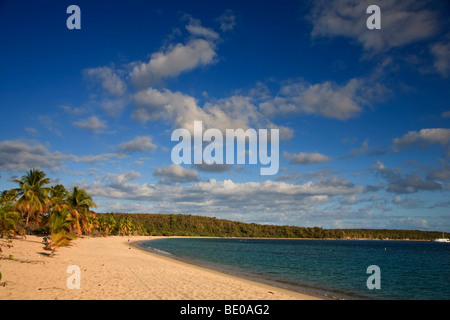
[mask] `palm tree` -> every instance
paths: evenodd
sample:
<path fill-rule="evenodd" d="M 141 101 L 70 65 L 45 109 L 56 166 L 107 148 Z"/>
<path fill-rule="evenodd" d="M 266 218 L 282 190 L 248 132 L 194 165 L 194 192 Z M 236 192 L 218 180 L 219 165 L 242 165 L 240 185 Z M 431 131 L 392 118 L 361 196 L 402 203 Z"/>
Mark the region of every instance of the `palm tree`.
<path fill-rule="evenodd" d="M 133 227 L 131 218 L 128 216 L 121 218 L 117 223 L 116 227 L 118 231 L 118 235 L 128 235 L 130 234 Z"/>
<path fill-rule="evenodd" d="M 14 211 L 14 207 L 10 204 L 4 204 L 0 205 L 0 234 L 2 238 L 5 234 L 13 234 L 17 231 L 15 229 L 16 227 L 16 223 L 20 217 L 20 215 L 18 212 Z"/>
<path fill-rule="evenodd" d="M 92 201 L 92 197 L 86 193 L 86 191 L 75 186 L 72 191 L 68 196 L 67 203 L 69 207 L 69 212 L 72 218 L 72 225 L 77 231 L 78 235 L 81 235 L 82 230 L 86 231 L 89 229 L 88 224 L 88 217 L 92 217 L 96 215 L 90 211 L 90 208 L 93 207 L 97 208 L 97 205 Z"/>
<path fill-rule="evenodd" d="M 52 256 L 57 248 L 68 245 L 71 241 L 77 237 L 71 232 L 70 226 L 72 222 L 72 218 L 69 213 L 69 209 L 65 208 L 60 211 L 54 212 L 51 216 L 49 220 L 50 234 L 51 241 L 43 248 L 52 251 L 50 255 Z"/>
<path fill-rule="evenodd" d="M 57 185 L 51 188 L 50 195 L 51 211 L 55 212 L 55 211 L 59 212 L 65 208 L 69 207 L 67 202 L 69 193 L 68 192 L 64 186 L 60 184 Z"/>
<path fill-rule="evenodd" d="M 10 189 L 12 190 L 3 190 L 0 196 L 0 204 L 13 203 L 15 202 L 18 195 L 17 191 L 14 189 Z"/>
<path fill-rule="evenodd" d="M 99 220 L 94 216 L 96 215 L 88 215 L 86 219 L 86 223 L 84 226 L 84 230 L 89 236 L 95 229 L 99 229 Z"/>
<path fill-rule="evenodd" d="M 16 209 L 21 213 L 22 217 L 26 216 L 26 227 L 28 227 L 29 219 L 32 218 L 39 222 L 41 215 L 45 214 L 48 210 L 49 202 L 49 192 L 52 189 L 44 186 L 49 184 L 50 180 L 43 171 L 32 169 L 19 180 L 15 180 L 13 181 L 19 184 L 19 188 L 14 189 L 18 194 L 19 198 L 16 203 Z"/>
<path fill-rule="evenodd" d="M 117 222 L 116 221 L 112 215 L 108 214 L 101 214 L 97 216 L 97 219 L 99 223 L 99 228 L 104 235 L 109 235 L 113 232 Z"/>

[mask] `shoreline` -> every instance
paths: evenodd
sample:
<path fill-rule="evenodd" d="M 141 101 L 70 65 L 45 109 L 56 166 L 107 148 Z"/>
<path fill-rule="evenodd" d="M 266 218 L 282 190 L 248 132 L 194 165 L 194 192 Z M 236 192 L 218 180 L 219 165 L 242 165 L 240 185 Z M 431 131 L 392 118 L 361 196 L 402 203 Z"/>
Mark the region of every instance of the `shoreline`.
<path fill-rule="evenodd" d="M 386 299 L 382 297 L 373 297 L 359 293 L 340 292 L 335 290 L 319 289 L 319 287 L 305 285 L 303 286 L 299 284 L 280 281 L 276 279 L 266 278 L 260 275 L 248 272 L 244 269 L 240 270 L 228 267 L 225 260 L 224 265 L 211 263 L 200 259 L 190 258 L 186 256 L 182 257 L 154 248 L 141 245 L 140 243 L 159 239 L 182 238 L 201 239 L 207 238 L 214 239 L 249 239 L 253 240 L 257 239 L 294 240 L 303 240 L 312 241 L 317 240 L 350 242 L 351 241 L 360 242 L 370 241 L 377 242 L 390 243 L 402 242 L 407 243 L 418 242 L 416 243 L 434 242 L 427 240 L 407 240 L 391 239 L 387 240 L 359 239 L 320 239 L 266 238 L 255 238 L 235 237 L 231 238 L 215 237 L 181 236 L 159 236 L 149 240 L 143 241 L 139 241 L 134 245 L 143 250 L 158 255 L 165 258 L 183 262 L 192 265 L 226 274 L 235 277 L 269 285 L 286 290 L 315 297 L 322 300 L 371 300 Z"/>
<path fill-rule="evenodd" d="M 136 242 L 150 240 L 162 237 L 142 236 L 122 236 L 78 238 L 69 246 L 60 248 L 52 258 L 43 250 L 42 237 L 28 235 L 26 239 L 14 239 L 9 248 L 6 241 L 1 238 L 0 269 L 2 276 L 0 290 L 0 300 L 155 300 L 325 300 L 318 297 L 289 290 L 259 282 L 242 278 L 156 254 L 136 246 Z M 68 289 L 68 279 L 72 274 L 67 272 L 69 266 L 79 266 L 81 280 L 79 289 Z M 12 259 L 8 258 L 12 254 Z"/>
<path fill-rule="evenodd" d="M 304 300 L 304 296 L 308 296 L 307 300 L 341 300 L 336 297 L 331 297 L 331 294 L 317 290 L 316 293 L 305 290 L 299 289 L 295 286 L 285 282 L 285 287 L 281 286 L 284 284 L 271 279 L 267 279 L 252 275 L 228 270 L 224 268 L 223 269 L 209 265 L 207 262 L 203 263 L 199 261 L 179 258 L 169 253 L 162 252 L 158 252 L 158 249 L 152 248 L 154 249 L 147 248 L 139 243 L 160 239 L 171 238 L 186 238 L 182 236 L 174 236 L 170 237 L 162 236 L 155 236 L 155 239 L 135 241 L 131 243 L 132 246 L 147 253 L 153 254 L 165 259 L 182 263 L 195 268 L 199 268 L 206 271 L 213 272 L 230 277 L 250 282 L 252 284 L 267 286 L 269 290 L 272 289 L 285 291 L 287 294 L 301 295 L 299 299 Z M 197 237 L 186 237 L 189 238 L 206 238 L 204 237 Z"/>
<path fill-rule="evenodd" d="M 155 248 L 144 247 L 141 243 L 160 239 L 179 238 L 197 238 L 201 239 L 205 238 L 218 239 L 223 239 L 220 237 L 208 237 L 186 236 L 188 237 L 180 236 L 155 236 L 153 239 L 136 241 L 130 244 L 135 247 L 146 252 L 171 260 L 187 264 L 199 268 L 204 269 L 247 281 L 276 288 L 280 290 L 284 290 L 302 295 L 306 295 L 321 300 L 342 300 L 353 299 L 350 297 L 337 295 L 334 293 L 313 288 L 306 288 L 286 282 L 281 282 L 268 278 L 261 277 L 249 273 L 241 272 L 210 264 L 206 261 L 203 262 L 195 259 L 186 259 L 175 256 L 170 253 L 159 250 Z M 257 239 L 255 238 L 243 238 L 239 237 L 234 239 Z M 267 238 L 258 238 L 261 239 L 269 239 Z"/>

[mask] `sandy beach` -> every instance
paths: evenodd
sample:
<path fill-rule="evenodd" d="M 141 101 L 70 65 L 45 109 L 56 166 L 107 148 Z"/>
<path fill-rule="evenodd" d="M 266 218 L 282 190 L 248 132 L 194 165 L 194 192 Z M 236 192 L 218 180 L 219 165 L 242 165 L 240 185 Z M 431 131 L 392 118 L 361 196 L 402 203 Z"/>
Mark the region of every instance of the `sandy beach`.
<path fill-rule="evenodd" d="M 25 300 L 29 299 L 46 300 L 89 300 L 106 299 L 133 300 L 137 299 L 154 300 L 291 300 L 295 299 L 314 300 L 319 298 L 236 277 L 154 254 L 128 244 L 136 241 L 153 239 L 150 237 L 124 237 L 118 236 L 76 239 L 70 246 L 59 249 L 52 258 L 48 256 L 49 252 L 43 250 L 42 237 L 29 236 L 25 239 L 15 239 L 10 243 L 0 238 L 0 271 L 2 275 L 0 282 L 0 300 Z M 68 289 L 67 280 L 75 274 L 67 272 L 68 266 L 79 266 L 80 274 L 80 289 Z"/>

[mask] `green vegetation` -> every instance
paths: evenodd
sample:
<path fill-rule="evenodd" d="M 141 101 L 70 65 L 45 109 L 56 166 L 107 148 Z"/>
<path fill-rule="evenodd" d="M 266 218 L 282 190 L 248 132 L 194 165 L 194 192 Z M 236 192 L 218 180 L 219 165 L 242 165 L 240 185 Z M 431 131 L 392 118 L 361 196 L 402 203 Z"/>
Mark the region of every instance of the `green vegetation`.
<path fill-rule="evenodd" d="M 222 237 L 247 237 L 270 238 L 301 238 L 324 239 L 386 239 L 397 240 L 401 239 L 420 240 L 431 240 L 439 237 L 441 233 L 432 231 L 377 229 L 325 229 L 317 227 L 308 228 L 304 227 L 265 225 L 261 225 L 253 223 L 246 223 L 208 217 L 179 214 L 139 214 L 109 213 L 107 214 L 98 214 L 105 219 L 110 219 L 119 220 L 126 218 L 131 220 L 132 224 L 139 227 L 139 234 L 159 236 L 199 236 Z"/>
<path fill-rule="evenodd" d="M 304 227 L 265 225 L 246 223 L 208 217 L 179 214 L 154 214 L 94 213 L 90 208 L 97 208 L 91 197 L 85 190 L 75 187 L 70 192 L 62 185 L 47 187 L 50 181 L 42 171 L 36 170 L 30 170 L 20 179 L 15 181 L 20 187 L 16 189 L 2 191 L 0 198 L 0 237 L 14 237 L 18 235 L 35 234 L 50 236 L 44 248 L 54 253 L 57 248 L 68 244 L 77 237 L 84 235 L 98 236 L 121 235 L 187 236 L 232 237 L 288 238 L 337 239 L 392 239 L 430 240 L 440 237 L 440 232 L 411 230 L 371 229 L 325 229 L 317 227 L 308 228 Z"/>
<path fill-rule="evenodd" d="M 0 237 L 14 237 L 18 235 L 35 234 L 49 236 L 45 238 L 44 249 L 49 250 L 52 255 L 57 248 L 67 245 L 73 240 L 82 235 L 104 236 L 113 235 L 143 235 L 141 224 L 132 220 L 129 216 L 115 217 L 111 215 L 96 214 L 90 208 L 97 208 L 90 195 L 83 189 L 76 187 L 69 191 L 61 184 L 49 187 L 50 180 L 42 170 L 29 170 L 20 180 L 14 180 L 20 187 L 3 191 L 0 196 Z"/>
<path fill-rule="evenodd" d="M 0 206 L 0 235 L 2 238 L 5 236 L 11 235 L 15 233 L 16 225 L 17 221 L 19 221 L 20 217 L 19 213 L 15 211 L 14 207 L 11 204 L 7 203 L 5 204 Z"/>
<path fill-rule="evenodd" d="M 59 247 L 69 244 L 75 237 L 91 230 L 89 222 L 95 217 L 95 213 L 89 209 L 96 206 L 91 197 L 83 190 L 76 187 L 69 193 L 62 184 L 51 187 L 46 187 L 51 181 L 42 170 L 31 170 L 18 180 L 14 180 L 20 187 L 3 191 L 0 197 L 0 237 L 11 237 L 33 233 L 50 235 L 50 240 L 44 248 L 53 252 Z"/>

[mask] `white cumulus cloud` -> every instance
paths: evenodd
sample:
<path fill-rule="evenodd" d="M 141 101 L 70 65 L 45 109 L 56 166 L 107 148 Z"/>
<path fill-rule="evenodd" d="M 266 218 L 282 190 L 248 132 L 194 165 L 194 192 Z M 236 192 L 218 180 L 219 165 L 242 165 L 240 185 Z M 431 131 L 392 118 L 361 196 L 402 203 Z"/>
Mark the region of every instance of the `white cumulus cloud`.
<path fill-rule="evenodd" d="M 426 129 L 422 129 L 419 131 L 411 131 L 399 138 L 395 138 L 393 141 L 393 147 L 396 152 L 402 149 L 416 145 L 420 147 L 426 147 L 434 144 L 447 145 L 450 141 L 450 129 L 442 128 L 428 128 Z"/>
<path fill-rule="evenodd" d="M 401 46 L 429 38 L 437 32 L 438 28 L 438 13 L 425 7 L 426 2 L 417 0 L 406 0 L 402 1 L 390 0 L 385 0 L 380 2 L 369 0 L 343 0 L 329 1 L 321 0 L 316 2 L 310 16 L 310 20 L 313 24 L 313 28 L 311 33 L 312 37 L 335 37 L 342 36 L 354 39 L 361 44 L 365 50 L 377 52 L 386 51 L 392 48 Z M 381 28 L 380 32 L 374 32 L 366 27 L 366 21 L 369 16 L 366 12 L 367 6 L 377 4 L 381 10 Z"/>
<path fill-rule="evenodd" d="M 283 154 L 283 158 L 290 160 L 291 165 L 292 164 L 313 164 L 318 163 L 327 162 L 332 160 L 333 159 L 320 153 L 316 153 L 316 152 L 311 153 L 301 152 L 297 154 L 292 154 L 285 151 Z"/>
<path fill-rule="evenodd" d="M 102 131 L 107 128 L 107 126 L 105 122 L 97 117 L 97 116 L 94 115 L 88 118 L 73 122 L 73 124 L 77 127 L 81 129 L 85 129 L 95 133 L 98 133 Z"/>

